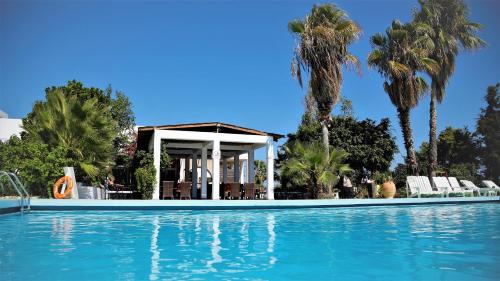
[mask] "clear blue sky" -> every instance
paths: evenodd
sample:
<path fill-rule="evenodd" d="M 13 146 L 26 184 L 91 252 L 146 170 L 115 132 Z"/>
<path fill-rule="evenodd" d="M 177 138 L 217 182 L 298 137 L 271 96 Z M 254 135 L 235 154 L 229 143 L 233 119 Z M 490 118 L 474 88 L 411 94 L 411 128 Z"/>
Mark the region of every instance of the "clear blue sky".
<path fill-rule="evenodd" d="M 34 101 L 44 98 L 44 88 L 54 85 L 62 85 L 72 78 L 81 81 L 87 86 L 105 87 L 110 84 L 114 89 L 124 91 L 133 102 L 137 123 L 141 125 L 170 124 L 209 121 L 219 121 L 284 134 L 295 131 L 302 115 L 304 92 L 290 74 L 290 62 L 296 42 L 287 29 L 287 21 L 305 16 L 316 1 L 121 1 L 24 1 L 2 0 L 0 4 L 0 108 L 14 118 L 22 118 L 30 111 Z M 488 47 L 474 53 L 465 53 L 459 56 L 456 71 L 447 89 L 447 96 L 443 104 L 438 107 L 438 130 L 449 126 L 474 128 L 487 86 L 500 81 L 499 63 L 500 37 L 499 2 L 494 0 L 467 1 L 470 7 L 472 20 L 482 23 L 486 27 L 480 34 L 488 43 Z M 418 6 L 417 1 L 334 1 L 362 27 L 363 35 L 350 49 L 362 61 L 362 76 L 345 71 L 342 94 L 352 100 L 356 117 L 360 119 L 390 117 L 394 134 L 403 153 L 402 139 L 394 108 L 383 90 L 381 77 L 373 70 L 367 68 L 366 59 L 370 50 L 369 37 L 377 32 L 383 32 L 394 19 L 410 21 L 412 9 Z M 412 119 L 416 146 L 427 139 L 429 98 L 425 98 L 412 113 Z M 396 161 L 402 161 L 401 153 L 396 156 Z"/>

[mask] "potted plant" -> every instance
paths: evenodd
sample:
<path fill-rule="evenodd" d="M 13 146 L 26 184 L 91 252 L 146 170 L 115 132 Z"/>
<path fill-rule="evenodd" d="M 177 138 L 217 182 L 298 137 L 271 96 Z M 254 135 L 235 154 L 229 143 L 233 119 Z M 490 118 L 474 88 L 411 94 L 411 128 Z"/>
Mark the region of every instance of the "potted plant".
<path fill-rule="evenodd" d="M 379 187 L 380 192 L 379 192 L 384 198 L 388 198 L 390 199 L 394 198 L 394 196 L 396 192 L 396 188 L 394 183 L 393 180 L 392 174 L 389 172 L 376 172 L 374 175 L 374 179 Z"/>

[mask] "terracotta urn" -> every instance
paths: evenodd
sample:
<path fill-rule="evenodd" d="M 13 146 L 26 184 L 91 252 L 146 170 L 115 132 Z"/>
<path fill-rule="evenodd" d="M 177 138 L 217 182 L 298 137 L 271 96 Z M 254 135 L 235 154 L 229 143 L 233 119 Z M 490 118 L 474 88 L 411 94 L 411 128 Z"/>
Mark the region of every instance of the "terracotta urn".
<path fill-rule="evenodd" d="M 382 184 L 381 192 L 384 198 L 388 198 L 390 199 L 394 198 L 395 192 L 396 194 L 396 189 L 395 185 L 393 181 L 387 181 Z"/>

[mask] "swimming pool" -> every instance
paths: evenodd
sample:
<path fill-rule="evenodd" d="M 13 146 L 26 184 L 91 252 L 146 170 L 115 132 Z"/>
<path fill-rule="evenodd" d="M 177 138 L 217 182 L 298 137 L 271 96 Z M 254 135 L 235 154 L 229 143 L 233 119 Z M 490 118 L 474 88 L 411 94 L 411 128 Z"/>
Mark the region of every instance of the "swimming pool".
<path fill-rule="evenodd" d="M 500 276 L 500 203 L 479 204 L 345 208 L 268 210 L 194 211 L 103 211 L 35 212 L 26 215 L 14 214 L 0 216 L 0 280 L 211 280 L 218 279 L 263 280 L 494 280 Z"/>

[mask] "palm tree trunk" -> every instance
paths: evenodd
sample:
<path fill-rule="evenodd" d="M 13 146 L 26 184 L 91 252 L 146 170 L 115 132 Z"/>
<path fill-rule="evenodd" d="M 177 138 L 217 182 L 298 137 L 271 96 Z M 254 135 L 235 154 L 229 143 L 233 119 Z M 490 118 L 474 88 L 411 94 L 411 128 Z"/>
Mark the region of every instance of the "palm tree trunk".
<path fill-rule="evenodd" d="M 323 144 L 325 148 L 326 159 L 329 159 L 330 154 L 329 153 L 329 132 L 327 124 L 327 122 L 330 120 L 326 119 L 321 122 L 322 130 L 322 138 Z M 332 191 L 332 187 L 331 186 L 327 186 L 327 190 L 325 191 L 329 194 L 327 195 L 331 195 Z M 321 188 L 322 190 L 322 185 L 319 185 Z"/>
<path fill-rule="evenodd" d="M 322 132 L 322 138 L 323 144 L 325 148 L 325 153 L 328 159 L 329 157 L 329 133 L 327 124 L 328 120 L 324 120 L 321 122 Z"/>
<path fill-rule="evenodd" d="M 429 140 L 428 163 L 429 161 L 428 170 L 428 177 L 435 177 L 435 171 L 437 164 L 437 145 L 436 136 L 437 116 L 436 107 L 437 99 L 436 95 L 437 87 L 436 83 L 432 80 L 432 85 L 430 105 L 429 133 Z"/>
<path fill-rule="evenodd" d="M 312 187 L 311 194 L 313 199 L 318 199 L 319 197 L 319 192 L 320 194 L 318 183 L 314 175 L 312 174 L 310 174 L 310 183 L 311 189 Z"/>
<path fill-rule="evenodd" d="M 408 108 L 397 108 L 399 120 L 403 135 L 405 147 L 407 152 L 406 161 L 409 168 L 409 172 L 413 175 L 418 175 L 418 166 L 415 153 L 412 135 L 412 131 L 410 123 L 410 117 L 409 112 L 410 112 Z"/>

